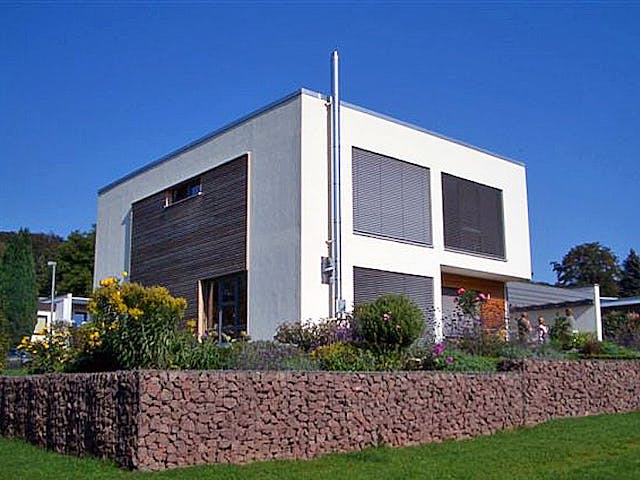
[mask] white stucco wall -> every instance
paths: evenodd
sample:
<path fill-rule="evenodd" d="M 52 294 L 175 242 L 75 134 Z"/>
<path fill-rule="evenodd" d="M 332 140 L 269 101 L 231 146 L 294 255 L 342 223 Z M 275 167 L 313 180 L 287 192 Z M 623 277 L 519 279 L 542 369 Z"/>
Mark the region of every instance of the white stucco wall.
<path fill-rule="evenodd" d="M 597 309 L 592 305 L 584 305 L 582 306 L 575 306 L 571 308 L 574 314 L 575 322 L 574 329 L 580 332 L 588 332 L 593 333 L 602 341 L 597 315 Z M 527 312 L 534 331 L 538 324 L 538 319 L 541 315 L 545 319 L 545 323 L 550 327 L 554 326 L 556 316 L 560 315 L 564 316 L 565 308 L 551 308 L 540 310 L 531 310 Z M 511 332 L 517 332 L 517 326 L 516 324 L 519 313 L 511 313 Z"/>
<path fill-rule="evenodd" d="M 434 281 L 434 299 L 436 311 L 441 310 L 441 270 L 502 280 L 531 278 L 531 270 L 526 179 L 525 168 L 521 165 L 348 106 L 342 106 L 341 148 L 342 162 L 343 290 L 348 310 L 353 304 L 353 267 L 357 266 L 432 277 Z M 433 247 L 420 246 L 353 234 L 351 151 L 354 146 L 430 168 Z M 303 99 L 302 144 L 302 212 L 313 217 L 303 217 L 302 240 L 302 313 L 305 318 L 318 318 L 329 314 L 328 288 L 320 283 L 320 257 L 327 254 L 326 243 L 328 236 L 328 182 L 326 176 L 329 148 L 327 140 L 327 110 L 324 100 L 305 95 Z M 441 176 L 443 172 L 501 189 L 503 194 L 506 261 L 447 251 L 444 247 Z"/>
<path fill-rule="evenodd" d="M 300 96 L 296 96 L 286 102 L 246 121 L 117 185 L 99 195 L 98 202 L 95 275 L 96 284 L 103 277 L 118 275 L 129 268 L 129 220 L 132 203 L 249 152 L 248 273 L 248 333 L 254 338 L 271 338 L 276 326 L 286 320 L 294 320 L 300 317 L 300 168 Z"/>

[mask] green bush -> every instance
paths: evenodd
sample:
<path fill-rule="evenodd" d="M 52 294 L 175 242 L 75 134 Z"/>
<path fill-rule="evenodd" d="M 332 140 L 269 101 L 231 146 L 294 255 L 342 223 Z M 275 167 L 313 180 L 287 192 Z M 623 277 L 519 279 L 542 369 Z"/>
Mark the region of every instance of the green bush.
<path fill-rule="evenodd" d="M 640 314 L 632 312 L 621 312 L 616 311 L 606 313 L 603 320 L 604 334 L 605 338 L 618 344 L 631 348 L 640 349 Z"/>
<path fill-rule="evenodd" d="M 369 303 L 362 303 L 354 307 L 354 319 L 357 331 L 363 340 L 366 347 L 377 353 L 381 353 L 405 350 L 421 335 L 424 327 L 424 317 L 419 307 L 406 296 L 394 294 L 386 294 Z"/>
<path fill-rule="evenodd" d="M 476 355 L 472 355 L 457 351 L 453 351 L 451 355 L 454 361 L 446 364 L 444 369 L 442 370 L 456 372 L 496 372 L 499 359 L 495 357 L 487 357 Z"/>
<path fill-rule="evenodd" d="M 210 337 L 198 341 L 196 337 L 187 332 L 179 332 L 174 339 L 172 349 L 172 359 L 170 367 L 174 369 L 195 370 L 219 370 L 229 368 L 233 351 L 231 346 L 220 346 L 215 338 Z"/>
<path fill-rule="evenodd" d="M 553 341 L 558 342 L 562 347 L 566 349 L 571 348 L 570 343 L 572 339 L 573 333 L 571 329 L 571 326 L 566 316 L 557 314 L 554 322 L 549 331 L 549 338 Z"/>
<path fill-rule="evenodd" d="M 371 351 L 359 348 L 351 344 L 338 343 L 321 346 L 311 353 L 311 357 L 316 361 L 322 370 L 335 371 L 375 371 L 379 369 L 376 355 Z"/>
<path fill-rule="evenodd" d="M 600 353 L 601 357 L 605 358 L 626 359 L 640 359 L 640 352 L 637 350 L 628 348 L 609 341 L 605 341 L 601 343 L 601 349 Z"/>
<path fill-rule="evenodd" d="M 506 343 L 499 334 L 483 330 L 481 330 L 472 335 L 466 335 L 461 338 L 460 339 L 457 344 L 462 351 L 470 355 L 483 356 L 499 356 Z"/>
<path fill-rule="evenodd" d="M 420 360 L 419 365 L 426 370 L 435 370 L 457 372 L 477 372 L 496 371 L 498 362 L 498 357 L 487 357 L 465 353 L 454 346 L 454 345 L 441 342 L 430 346 L 426 346 L 419 349 L 413 349 L 409 352 L 414 358 Z"/>

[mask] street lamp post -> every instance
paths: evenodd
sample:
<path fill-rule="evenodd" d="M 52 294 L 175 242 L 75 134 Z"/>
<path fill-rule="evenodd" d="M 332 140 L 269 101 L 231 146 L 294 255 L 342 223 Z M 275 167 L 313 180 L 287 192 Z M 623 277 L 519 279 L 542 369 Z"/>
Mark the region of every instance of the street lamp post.
<path fill-rule="evenodd" d="M 52 269 L 51 297 L 50 315 L 48 328 L 53 328 L 54 310 L 55 287 L 56 275 L 56 267 L 57 263 L 54 261 L 48 261 L 48 266 L 53 268 Z"/>

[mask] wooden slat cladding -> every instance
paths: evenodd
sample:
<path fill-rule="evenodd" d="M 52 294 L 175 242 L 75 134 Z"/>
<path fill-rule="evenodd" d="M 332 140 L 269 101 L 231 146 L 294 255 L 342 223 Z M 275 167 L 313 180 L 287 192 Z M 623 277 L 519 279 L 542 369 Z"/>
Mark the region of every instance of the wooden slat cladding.
<path fill-rule="evenodd" d="M 493 329 L 498 329 L 504 327 L 505 311 L 505 284 L 502 282 L 480 278 L 463 276 L 454 274 L 442 273 L 442 287 L 457 289 L 462 288 L 490 294 L 491 298 L 485 305 L 482 312 L 486 322 L 486 327 Z"/>
<path fill-rule="evenodd" d="M 248 159 L 245 155 L 201 174 L 202 193 L 169 206 L 165 207 L 165 189 L 132 205 L 131 279 L 146 285 L 161 285 L 167 287 L 172 295 L 186 298 L 188 303 L 186 315 L 190 318 L 197 318 L 197 281 L 246 270 L 247 232 L 247 181 Z"/>

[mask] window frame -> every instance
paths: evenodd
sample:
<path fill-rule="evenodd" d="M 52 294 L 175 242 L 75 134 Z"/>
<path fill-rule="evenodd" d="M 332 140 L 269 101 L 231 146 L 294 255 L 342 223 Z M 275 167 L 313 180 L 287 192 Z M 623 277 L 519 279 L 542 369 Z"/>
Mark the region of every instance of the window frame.
<path fill-rule="evenodd" d="M 356 146 L 351 146 L 352 158 L 352 197 L 353 233 L 357 235 L 424 247 L 433 248 L 433 213 L 432 172 L 430 167 L 403 160 Z M 401 236 L 385 232 L 382 223 L 378 232 L 357 225 L 357 217 L 366 216 L 363 212 L 357 213 L 360 199 L 357 189 L 369 182 L 356 180 L 357 171 L 355 165 L 356 151 L 378 157 L 381 162 L 391 162 L 400 168 L 401 175 L 405 175 L 405 169 L 413 168 L 423 170 L 426 175 L 424 182 L 425 193 L 424 200 L 424 223 L 425 231 L 420 234 L 424 239 L 410 238 L 416 234 L 406 231 L 405 216 L 408 212 L 404 203 L 404 180 L 399 186 L 398 194 L 401 199 L 402 209 L 400 213 L 403 218 L 403 226 Z M 381 212 L 391 208 L 384 204 L 385 198 L 381 191 L 377 202 Z M 380 176 L 380 188 L 385 187 L 382 183 L 382 170 Z"/>
<path fill-rule="evenodd" d="M 178 204 L 190 199 L 202 195 L 202 177 L 198 176 L 175 185 L 169 188 L 165 191 L 164 204 L 165 208 Z M 182 193 L 181 189 L 185 189 L 185 195 L 181 195 L 178 199 L 178 192 Z"/>
<path fill-rule="evenodd" d="M 443 245 L 445 250 L 456 253 L 460 253 L 494 260 L 507 261 L 506 229 L 505 225 L 504 202 L 504 192 L 502 189 L 445 172 L 441 172 L 442 204 L 442 209 Z M 484 251 L 480 251 L 455 245 L 447 245 L 447 208 L 445 188 L 445 181 L 446 177 L 474 186 L 477 192 L 488 191 L 494 191 L 499 204 L 499 209 L 496 213 L 501 231 L 497 233 L 497 239 L 502 251 L 501 253 L 493 253 Z M 476 228 L 469 226 L 458 225 L 458 229 L 462 232 L 466 230 L 468 234 L 472 229 L 476 231 L 479 236 L 486 235 L 482 225 L 478 223 Z M 459 219 L 466 217 L 461 210 L 460 194 L 458 189 L 456 202 L 458 202 L 457 215 Z M 460 219 L 458 223 L 462 223 Z"/>

